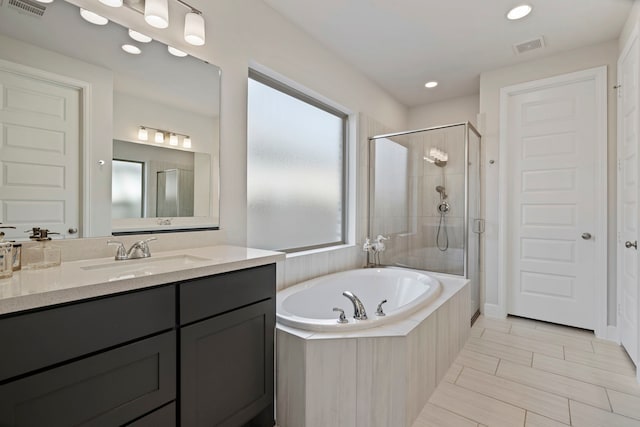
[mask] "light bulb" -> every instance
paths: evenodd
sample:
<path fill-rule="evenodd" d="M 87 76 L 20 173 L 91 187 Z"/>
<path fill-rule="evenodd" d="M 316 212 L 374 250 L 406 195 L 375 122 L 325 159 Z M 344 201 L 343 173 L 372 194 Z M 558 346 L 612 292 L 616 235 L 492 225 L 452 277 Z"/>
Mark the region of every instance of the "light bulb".
<path fill-rule="evenodd" d="M 93 24 L 98 25 L 106 25 L 109 21 L 108 19 L 91 11 L 81 8 L 80 9 L 80 13 L 82 17 L 83 18 L 87 21 Z"/>
<path fill-rule="evenodd" d="M 431 82 L 427 82 L 425 85 L 426 88 L 436 88 L 434 87 L 438 86 L 438 82 L 434 81 L 429 81 Z"/>
<path fill-rule="evenodd" d="M 528 15 L 532 10 L 532 6 L 525 4 L 518 6 L 511 9 L 507 14 L 507 18 L 510 20 L 516 20 L 521 19 Z"/>
<path fill-rule="evenodd" d="M 183 140 L 183 147 L 186 148 L 191 148 L 192 143 L 191 142 L 191 138 L 188 136 L 186 136 Z"/>
<path fill-rule="evenodd" d="M 48 4 L 53 2 L 55 0 L 36 0 L 40 3 Z"/>
<path fill-rule="evenodd" d="M 178 138 L 176 134 L 172 132 L 169 138 L 169 144 L 172 146 L 177 146 L 178 144 Z"/>
<path fill-rule="evenodd" d="M 145 3 L 144 17 L 146 22 L 150 25 L 156 28 L 163 29 L 168 27 L 169 23 L 168 4 L 168 0 L 146 0 Z"/>
<path fill-rule="evenodd" d="M 164 133 L 160 131 L 156 131 L 154 139 L 156 143 L 164 143 Z"/>
<path fill-rule="evenodd" d="M 146 128 L 142 127 L 140 127 L 138 131 L 138 139 L 143 141 L 147 141 L 148 139 L 148 132 Z"/>
<path fill-rule="evenodd" d="M 203 17 L 201 14 L 194 12 L 188 12 L 185 17 L 184 38 L 186 42 L 192 45 L 200 46 L 205 44 L 205 22 Z"/>

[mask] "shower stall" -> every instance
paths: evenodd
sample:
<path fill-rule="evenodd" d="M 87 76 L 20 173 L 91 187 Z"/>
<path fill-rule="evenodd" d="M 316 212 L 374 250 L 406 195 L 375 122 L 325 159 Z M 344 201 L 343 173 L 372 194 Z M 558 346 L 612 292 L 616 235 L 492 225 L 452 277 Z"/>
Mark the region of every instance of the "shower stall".
<path fill-rule="evenodd" d="M 385 243 L 385 251 L 379 254 L 379 260 L 382 264 L 463 276 L 471 280 L 471 313 L 478 313 L 480 301 L 480 237 L 484 230 L 484 222 L 481 217 L 480 178 L 480 134 L 470 123 L 466 122 L 423 129 L 369 137 L 370 192 L 369 215 L 369 235 L 372 239 L 379 235 L 390 238 Z"/>

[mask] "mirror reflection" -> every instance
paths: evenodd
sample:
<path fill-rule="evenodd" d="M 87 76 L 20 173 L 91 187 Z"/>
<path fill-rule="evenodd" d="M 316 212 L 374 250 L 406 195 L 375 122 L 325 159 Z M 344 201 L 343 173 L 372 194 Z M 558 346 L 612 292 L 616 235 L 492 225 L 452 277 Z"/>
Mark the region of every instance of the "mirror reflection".
<path fill-rule="evenodd" d="M 66 2 L 41 4 L 42 16 L 20 10 L 5 2 L 0 7 L 0 84 L 4 86 L 3 101 L 11 114 L 0 115 L 0 124 L 5 128 L 7 136 L 0 149 L 8 179 L 0 183 L 0 222 L 17 226 L 19 230 L 40 226 L 59 232 L 66 238 L 107 235 L 111 233 L 211 227 L 218 227 L 220 69 L 191 56 L 179 57 L 169 54 L 167 46 L 158 42 L 141 43 L 131 39 L 128 29 L 112 22 L 102 26 L 90 24 L 81 18 L 77 7 Z M 140 54 L 126 53 L 123 44 L 138 46 Z M 24 237 L 21 232 L 10 238 Z"/>

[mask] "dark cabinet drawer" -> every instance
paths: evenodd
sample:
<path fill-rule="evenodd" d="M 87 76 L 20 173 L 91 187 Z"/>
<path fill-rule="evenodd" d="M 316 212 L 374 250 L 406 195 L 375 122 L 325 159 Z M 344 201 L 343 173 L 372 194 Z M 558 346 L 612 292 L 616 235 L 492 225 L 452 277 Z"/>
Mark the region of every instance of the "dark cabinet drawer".
<path fill-rule="evenodd" d="M 11 382 L 0 387 L 0 425 L 4 427 L 35 426 L 111 426 L 122 425 L 176 399 L 176 334 L 172 331 L 109 351 L 69 364 Z"/>
<path fill-rule="evenodd" d="M 273 426 L 273 383 L 275 308 L 275 299 L 271 299 L 181 328 L 181 425 L 185 427 L 213 426 L 238 427 L 255 420 L 251 425 Z"/>
<path fill-rule="evenodd" d="M 175 325 L 175 289 L 172 285 L 158 288 L 114 296 L 0 319 L 0 341 L 3 349 L 0 353 L 0 381 L 133 340 L 166 330 L 172 329 Z"/>
<path fill-rule="evenodd" d="M 127 425 L 127 427 L 175 427 L 177 422 L 176 415 L 176 406 L 175 401 Z"/>
<path fill-rule="evenodd" d="M 186 324 L 222 313 L 260 301 L 270 298 L 275 298 L 276 268 L 274 264 L 264 266 L 236 271 L 191 281 L 180 284 L 180 324 Z"/>

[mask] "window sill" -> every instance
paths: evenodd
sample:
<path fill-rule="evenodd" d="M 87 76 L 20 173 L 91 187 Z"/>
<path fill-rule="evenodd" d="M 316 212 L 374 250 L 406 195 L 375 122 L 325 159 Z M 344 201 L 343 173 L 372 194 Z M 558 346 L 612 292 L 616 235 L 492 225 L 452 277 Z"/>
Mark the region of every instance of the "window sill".
<path fill-rule="evenodd" d="M 302 256 L 306 256 L 323 253 L 331 252 L 339 250 L 347 249 L 356 247 L 356 244 L 343 244 L 339 245 L 320 248 L 297 252 L 287 253 L 286 256 L 287 259 L 294 258 Z"/>

